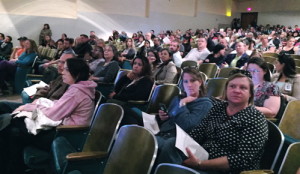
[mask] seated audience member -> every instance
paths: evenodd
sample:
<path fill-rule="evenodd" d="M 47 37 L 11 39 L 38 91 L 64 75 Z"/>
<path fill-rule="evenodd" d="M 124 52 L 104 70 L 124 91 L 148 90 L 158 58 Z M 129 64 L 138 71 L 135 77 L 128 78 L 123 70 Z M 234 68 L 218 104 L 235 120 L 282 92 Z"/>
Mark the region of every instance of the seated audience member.
<path fill-rule="evenodd" d="M 68 88 L 68 84 L 64 84 L 61 74 L 62 74 L 65 62 L 68 59 L 74 57 L 74 55 L 72 54 L 65 54 L 61 56 L 57 65 L 57 70 L 60 75 L 54 80 L 49 83 L 49 86 L 47 86 L 43 88 L 38 89 L 36 93 L 32 98 L 31 100 L 27 94 L 27 98 L 22 100 L 26 100 L 26 103 L 32 102 L 35 103 L 37 99 L 42 97 L 47 98 L 51 100 L 56 100 L 60 99 L 60 98 Z M 2 125 L 0 125 L 0 130 L 6 126 L 6 125 L 10 122 L 11 118 L 10 112 L 11 113 L 25 102 L 21 103 L 15 102 L 1 101 L 0 104 L 0 123 L 2 123 Z"/>
<path fill-rule="evenodd" d="M 162 62 L 161 64 L 157 66 L 157 67 L 153 74 L 154 79 L 157 84 L 170 83 L 175 83 L 175 77 L 177 73 L 177 70 L 175 65 L 172 60 L 172 54 L 167 48 L 163 48 L 161 51 L 160 58 Z"/>
<path fill-rule="evenodd" d="M 78 58 L 83 58 L 83 59 L 90 55 L 90 54 L 92 50 L 92 48 L 90 44 L 89 43 L 89 37 L 87 35 L 83 34 L 81 34 L 79 39 L 78 40 L 79 42 L 74 49 L 75 52 L 78 56 Z"/>
<path fill-rule="evenodd" d="M 72 47 L 74 43 L 74 39 L 72 38 L 66 38 L 63 43 L 64 43 L 64 49 L 63 54 L 67 54 L 70 53 L 76 55 L 76 54 Z"/>
<path fill-rule="evenodd" d="M 257 50 L 261 52 L 275 52 L 276 48 L 277 47 L 273 44 L 269 42 L 268 37 L 267 35 L 262 35 L 260 39 L 260 42 L 262 43 L 258 44 L 257 44 L 256 48 L 255 46 L 256 50 Z"/>
<path fill-rule="evenodd" d="M 245 51 L 245 44 L 242 42 L 238 42 L 234 45 L 236 45 L 236 54 L 229 54 L 225 59 L 226 64 L 222 66 L 227 66 L 240 68 L 244 66 L 244 64 L 248 62 L 249 58 Z"/>
<path fill-rule="evenodd" d="M 116 84 L 114 90 L 109 96 L 110 99 L 114 99 L 118 100 L 122 102 L 125 102 L 129 100 L 147 100 L 151 91 L 153 84 L 153 82 L 151 78 L 151 68 L 149 63 L 147 59 L 145 58 L 135 57 L 132 63 L 132 67 L 133 67 L 132 71 L 127 74 L 119 79 Z M 110 101 L 109 99 L 108 102 Z"/>
<path fill-rule="evenodd" d="M 209 98 L 205 97 L 205 85 L 201 75 L 197 69 L 189 68 L 185 68 L 182 75 L 183 83 L 183 94 L 173 98 L 167 110 L 168 111 L 158 110 L 157 120 L 159 125 L 160 131 L 156 136 L 158 141 L 159 148 L 163 146 L 164 141 L 172 137 L 176 137 L 176 130 L 175 124 L 179 125 L 179 126 L 186 131 L 191 130 L 194 126 L 198 125 L 201 121 L 206 115 L 212 106 L 212 102 Z M 134 107 L 129 113 L 131 114 L 126 114 L 126 109 L 122 123 L 125 124 L 138 124 L 144 126 L 141 112 Z"/>
<path fill-rule="evenodd" d="M 199 160 L 188 147 L 186 150 L 189 156 L 187 157 L 175 147 L 175 138 L 166 141 L 160 152 L 157 159 L 157 163 L 171 163 L 182 164 L 200 171 L 200 173 L 227 174 L 238 174 L 242 171 L 247 170 L 254 170 L 259 168 L 260 159 L 263 152 L 265 143 L 268 137 L 268 129 L 266 120 L 263 114 L 256 109 L 252 104 L 254 95 L 253 84 L 250 78 L 245 75 L 239 73 L 230 77 L 226 83 L 225 92 L 225 101 L 217 102 L 211 109 L 206 117 L 202 120 L 200 124 L 191 130 L 188 134 L 209 153 L 209 160 Z"/>
<path fill-rule="evenodd" d="M 10 60 L 15 59 L 17 60 L 20 55 L 25 51 L 24 44 L 27 39 L 27 37 L 22 37 L 18 38 L 20 45 L 15 48 L 12 53 L 10 57 Z"/>
<path fill-rule="evenodd" d="M 204 61 L 204 63 L 214 63 L 219 67 L 221 67 L 225 60 L 223 59 L 225 59 L 224 54 L 225 56 L 225 46 L 220 44 L 217 44 L 213 49 L 213 54 L 208 55 L 208 56 Z"/>
<path fill-rule="evenodd" d="M 230 54 L 233 50 L 233 49 L 228 46 L 228 42 L 225 38 L 221 38 L 220 40 L 219 38 L 219 44 L 220 44 L 224 45 L 225 49 L 225 56 L 224 54 L 225 57 Z"/>
<path fill-rule="evenodd" d="M 64 41 L 60 39 L 56 42 L 56 53 L 53 58 L 49 61 L 50 60 L 43 61 L 45 62 L 47 62 L 40 65 L 39 66 L 39 72 L 40 74 L 44 74 L 44 70 L 48 68 L 50 66 L 54 64 L 58 64 L 56 63 L 60 60 L 58 60 L 61 56 L 63 54 L 64 48 Z"/>
<path fill-rule="evenodd" d="M 55 43 L 55 42 L 51 37 L 50 35 L 45 35 L 45 38 L 42 43 L 42 46 L 52 48 L 50 49 L 55 48 L 56 48 Z"/>
<path fill-rule="evenodd" d="M 93 80 L 97 82 L 113 83 L 116 76 L 119 70 L 119 65 L 117 61 L 118 56 L 118 52 L 115 46 L 111 45 L 106 45 L 104 51 L 104 57 L 105 61 L 100 63 L 97 67 L 94 73 L 90 78 L 90 80 Z"/>
<path fill-rule="evenodd" d="M 82 59 L 74 58 L 66 61 L 62 75 L 63 82 L 70 85 L 68 89 L 60 99 L 55 101 L 52 107 L 45 107 L 36 103 L 27 104 L 19 107 L 13 112 L 20 111 L 27 111 L 32 112 L 37 109 L 38 109 L 48 118 L 53 121 L 62 121 L 61 125 L 89 125 L 94 108 L 95 89 L 96 83 L 92 81 L 88 81 L 89 73 L 89 67 Z M 22 164 L 23 162 L 22 156 L 23 148 L 29 145 L 49 151 L 53 139 L 56 131 L 54 128 L 47 130 L 42 130 L 36 135 L 30 134 L 27 129 L 26 123 L 24 122 L 24 118 L 14 118 L 9 126 L 4 129 L 0 132 L 1 146 L 1 167 L 2 173 L 24 173 Z"/>
<path fill-rule="evenodd" d="M 182 58 L 180 51 L 179 52 L 180 46 L 180 42 L 176 41 L 172 41 L 169 48 L 172 53 L 173 56 L 172 57 L 174 63 L 177 67 L 181 67 L 182 61 L 183 61 Z"/>
<path fill-rule="evenodd" d="M 285 54 L 283 53 L 290 54 L 296 54 L 294 53 L 298 51 L 298 47 L 293 46 L 295 45 L 295 38 L 293 37 L 288 37 L 288 39 L 285 46 L 278 49 L 277 52 L 278 53 Z"/>
<path fill-rule="evenodd" d="M 282 55 L 279 55 L 278 59 L 275 65 L 276 67 L 276 71 L 277 73 L 272 76 L 272 80 L 274 84 L 276 84 L 279 88 L 282 94 L 287 100 L 288 101 L 296 100 L 300 100 L 300 75 L 296 73 L 295 61 L 294 60 L 290 55 L 284 54 L 280 54 Z"/>
<path fill-rule="evenodd" d="M 147 57 L 147 51 L 151 49 L 150 45 L 150 41 L 148 40 L 144 40 L 143 44 L 144 42 L 144 44 L 145 45 L 141 46 L 137 54 L 137 56 L 142 57 Z"/>
<path fill-rule="evenodd" d="M 159 124 L 160 132 L 156 136 L 158 143 L 159 148 L 163 147 L 164 142 L 171 138 L 176 136 L 176 130 L 175 123 L 179 126 L 184 130 L 188 132 L 189 131 L 196 126 L 201 123 L 201 122 L 205 117 L 211 108 L 212 104 L 211 100 L 205 96 L 205 83 L 202 78 L 201 74 L 195 69 L 189 68 L 185 68 L 182 75 L 183 83 L 183 88 L 184 90 L 183 95 L 177 96 L 173 98 L 171 103 L 168 108 L 168 112 L 161 110 L 158 111 L 158 115 L 157 119 Z"/>
<path fill-rule="evenodd" d="M 0 33 L 0 44 L 4 41 L 5 37 L 6 36 L 2 33 Z"/>
<path fill-rule="evenodd" d="M 266 117 L 275 117 L 277 114 L 279 110 L 280 106 L 280 92 L 278 86 L 277 86 L 270 82 L 271 79 L 269 70 L 267 64 L 263 59 L 259 58 L 253 58 L 249 60 L 247 67 L 247 71 L 249 71 L 250 72 L 252 76 L 252 80 L 254 84 L 254 104 L 258 110 L 262 112 Z"/>
<path fill-rule="evenodd" d="M 202 37 L 197 40 L 197 48 L 195 48 L 191 49 L 191 50 L 184 58 L 184 60 L 193 60 L 198 62 L 198 64 L 201 64 L 206 58 L 210 53 L 211 52 L 207 49 L 206 45 L 207 47 L 207 42 L 205 38 Z"/>
<path fill-rule="evenodd" d="M 4 41 L 1 42 L 0 49 L 0 59 L 4 59 L 5 60 L 10 57 L 11 53 L 12 53 L 13 43 L 10 41 L 12 41 L 12 37 L 10 36 L 6 36 L 4 40 Z"/>
<path fill-rule="evenodd" d="M 121 57 L 119 57 L 119 61 L 123 62 L 125 60 L 131 60 L 135 57 L 136 53 L 135 46 L 134 42 L 132 38 L 127 38 L 126 41 L 126 49 L 121 53 Z"/>
<path fill-rule="evenodd" d="M 151 49 L 147 52 L 147 58 L 150 64 L 152 73 L 155 72 L 155 71 L 157 67 L 161 62 L 160 58 L 159 58 L 158 54 L 155 50 Z"/>
<path fill-rule="evenodd" d="M 160 38 L 156 37 L 153 39 L 154 46 L 153 47 L 154 51 L 155 49 L 157 53 L 159 51 L 162 49 L 161 42 Z"/>
<path fill-rule="evenodd" d="M 18 72 L 16 71 L 27 74 L 23 71 L 26 71 L 31 68 L 32 64 L 34 60 L 37 55 L 37 46 L 35 42 L 35 41 L 29 39 L 25 41 L 24 46 L 24 48 L 27 50 L 23 53 L 22 53 L 18 60 L 14 59 L 9 61 L 4 60 L 0 61 L 0 88 L 2 91 L 6 91 L 9 89 L 8 88 L 5 81 L 13 81 L 15 77 L 15 73 Z M 19 86 L 20 85 L 24 85 L 25 81 L 24 82 L 20 82 Z"/>
<path fill-rule="evenodd" d="M 145 39 L 144 35 L 139 35 L 138 38 L 137 42 L 135 44 L 136 47 L 142 47 L 144 45 L 144 41 Z"/>
<path fill-rule="evenodd" d="M 92 51 L 91 55 L 91 59 L 89 61 L 88 59 L 90 70 L 90 71 L 94 73 L 96 70 L 98 66 L 101 62 L 105 62 L 104 55 L 104 49 L 102 47 L 96 46 L 95 47 Z"/>
<path fill-rule="evenodd" d="M 144 39 L 140 45 L 137 47 L 141 47 L 140 48 L 146 44 L 144 43 L 147 39 L 149 41 L 150 45 L 149 47 L 153 47 L 154 45 L 154 44 L 151 38 L 152 34 L 153 33 L 150 32 L 146 33 Z"/>

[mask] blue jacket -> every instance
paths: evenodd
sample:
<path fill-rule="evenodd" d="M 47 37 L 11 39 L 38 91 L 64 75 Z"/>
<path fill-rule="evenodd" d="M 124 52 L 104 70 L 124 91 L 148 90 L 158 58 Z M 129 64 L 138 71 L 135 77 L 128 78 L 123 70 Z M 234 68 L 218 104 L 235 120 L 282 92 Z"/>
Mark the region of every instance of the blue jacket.
<path fill-rule="evenodd" d="M 175 132 L 176 128 L 175 124 L 176 124 L 182 128 L 183 130 L 187 132 L 199 124 L 206 115 L 213 105 L 211 100 L 210 99 L 206 97 L 202 97 L 197 99 L 192 102 L 186 104 L 185 106 L 179 107 L 180 97 L 176 96 L 172 101 L 168 109 L 168 113 L 170 117 L 167 121 L 163 122 L 160 126 L 160 131 L 161 133 L 166 132 Z"/>
<path fill-rule="evenodd" d="M 249 60 L 249 57 L 245 52 L 237 62 L 236 67 L 239 68 L 240 68 L 245 65 L 245 62 L 246 64 Z M 229 54 L 225 59 L 226 63 L 229 65 L 230 65 L 232 60 L 236 57 L 236 54 Z"/>

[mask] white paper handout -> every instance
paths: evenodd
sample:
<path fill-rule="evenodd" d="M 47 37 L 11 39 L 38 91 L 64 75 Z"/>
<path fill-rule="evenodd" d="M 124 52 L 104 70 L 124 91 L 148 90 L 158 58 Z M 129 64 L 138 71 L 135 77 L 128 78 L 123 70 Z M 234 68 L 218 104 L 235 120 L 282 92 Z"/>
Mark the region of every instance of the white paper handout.
<path fill-rule="evenodd" d="M 144 112 L 142 112 L 143 121 L 144 125 L 145 128 L 151 131 L 154 135 L 158 133 L 160 130 L 157 122 L 155 118 L 155 115 L 148 114 Z"/>
<path fill-rule="evenodd" d="M 44 82 L 42 81 L 41 81 L 38 83 L 33 85 L 26 88 L 24 88 L 24 91 L 30 96 L 34 96 L 32 95 L 36 94 L 37 90 L 37 88 L 42 88 L 48 85 Z"/>
<path fill-rule="evenodd" d="M 180 150 L 187 156 L 188 156 L 187 152 L 186 151 L 187 146 L 195 156 L 201 160 L 207 160 L 209 156 L 208 152 L 201 146 L 192 138 L 181 128 L 177 125 L 176 126 L 176 142 L 175 146 Z"/>

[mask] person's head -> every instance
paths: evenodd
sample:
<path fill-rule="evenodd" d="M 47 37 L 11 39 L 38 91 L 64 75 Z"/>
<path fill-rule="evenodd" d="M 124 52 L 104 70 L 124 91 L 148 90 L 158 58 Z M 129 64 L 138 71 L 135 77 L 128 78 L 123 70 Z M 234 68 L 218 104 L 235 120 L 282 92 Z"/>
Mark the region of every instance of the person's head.
<path fill-rule="evenodd" d="M 0 33 L 0 40 L 4 40 L 5 39 L 5 35 L 2 33 Z"/>
<path fill-rule="evenodd" d="M 280 54 L 277 61 L 275 65 L 276 69 L 276 71 L 285 75 L 286 77 L 291 78 L 295 76 L 296 74 L 296 67 L 294 59 L 289 55 L 287 54 Z"/>
<path fill-rule="evenodd" d="M 202 49 L 206 48 L 207 44 L 207 41 L 204 37 L 200 37 L 197 41 L 198 49 Z"/>
<path fill-rule="evenodd" d="M 107 60 L 117 60 L 118 58 L 118 53 L 117 48 L 113 45 L 106 45 L 104 49 L 104 58 Z"/>
<path fill-rule="evenodd" d="M 31 53 L 36 52 L 37 54 L 38 50 L 37 52 L 37 46 L 34 40 L 29 39 L 27 40 L 26 40 L 24 44 L 24 48 L 25 48 L 27 53 Z"/>
<path fill-rule="evenodd" d="M 172 41 L 169 48 L 171 52 L 176 53 L 178 51 L 179 51 L 180 46 L 178 41 Z"/>
<path fill-rule="evenodd" d="M 287 44 L 288 47 L 293 47 L 295 43 L 295 41 L 296 41 L 294 37 L 288 37 Z"/>
<path fill-rule="evenodd" d="M 104 48 L 105 46 L 105 41 L 102 39 L 98 39 L 96 40 L 97 46 Z"/>
<path fill-rule="evenodd" d="M 225 85 L 224 98 L 226 100 L 230 103 L 236 105 L 240 105 L 253 104 L 254 96 L 254 85 L 252 81 L 247 75 L 241 73 L 237 73 L 232 75 L 228 78 L 228 79 Z M 240 71 L 243 72 L 248 72 L 246 71 Z"/>
<path fill-rule="evenodd" d="M 149 48 L 150 46 L 150 41 L 149 40 L 145 40 L 144 43 L 144 47 Z"/>
<path fill-rule="evenodd" d="M 7 43 L 11 42 L 12 41 L 12 37 L 10 36 L 6 36 L 4 41 Z"/>
<path fill-rule="evenodd" d="M 187 95 L 185 96 L 201 97 L 205 96 L 205 87 L 203 79 L 203 77 L 199 71 L 197 69 L 193 68 L 186 68 L 183 70 L 182 77 L 182 83 L 184 91 L 184 93 Z"/>
<path fill-rule="evenodd" d="M 58 62 L 57 66 L 57 70 L 59 74 L 63 74 L 62 73 L 64 69 L 64 65 L 67 59 L 73 58 L 76 57 L 72 54 L 62 54 Z"/>
<path fill-rule="evenodd" d="M 145 34 L 145 39 L 147 40 L 151 40 L 151 36 L 152 36 L 151 32 L 149 32 Z"/>
<path fill-rule="evenodd" d="M 50 29 L 50 28 L 49 24 L 44 24 L 43 29 Z"/>
<path fill-rule="evenodd" d="M 67 37 L 68 36 L 64 33 L 62 33 L 61 38 L 63 40 L 65 40 Z"/>
<path fill-rule="evenodd" d="M 64 69 L 62 73 L 63 82 L 70 85 L 73 84 L 77 83 L 81 81 L 87 81 L 89 78 L 89 67 L 86 62 L 82 59 L 76 58 L 70 58 L 72 59 L 67 59 L 65 65 L 64 64 Z"/>
<path fill-rule="evenodd" d="M 138 35 L 140 36 L 138 38 L 139 42 L 143 42 L 145 39 L 146 38 L 142 35 Z"/>
<path fill-rule="evenodd" d="M 217 44 L 213 49 L 213 54 L 219 54 L 223 56 L 225 55 L 225 46 L 221 44 Z"/>
<path fill-rule="evenodd" d="M 152 71 L 151 72 L 151 67 L 147 58 L 141 57 L 135 57 L 132 62 L 132 72 L 136 74 L 136 75 L 140 77 L 143 76 L 150 76 Z"/>
<path fill-rule="evenodd" d="M 27 39 L 27 37 L 22 37 L 18 38 L 18 39 L 20 43 L 20 46 L 23 47 L 24 47 L 24 44 Z"/>
<path fill-rule="evenodd" d="M 58 41 L 57 39 L 56 46 L 57 50 L 63 50 L 64 48 L 64 40 L 60 39 Z"/>
<path fill-rule="evenodd" d="M 240 54 L 244 54 L 245 52 L 245 44 L 242 42 L 237 42 L 235 48 L 237 53 Z"/>
<path fill-rule="evenodd" d="M 254 83 L 258 82 L 269 81 L 271 80 L 270 72 L 267 64 L 262 58 L 254 57 L 249 60 L 247 64 L 247 71 L 249 71 L 250 72 L 252 76 L 252 81 L 253 79 Z"/>
<path fill-rule="evenodd" d="M 260 38 L 260 40 L 263 45 L 267 45 L 269 41 L 268 40 L 268 35 L 262 35 Z"/>
<path fill-rule="evenodd" d="M 221 44 L 225 46 L 225 49 L 228 45 L 228 43 L 226 39 L 224 38 L 220 39 L 219 40 L 219 44 Z"/>
<path fill-rule="evenodd" d="M 100 58 L 103 58 L 104 54 L 103 48 L 98 46 L 94 46 L 96 47 L 92 50 L 92 57 L 94 58 L 98 58 L 96 59 Z"/>
<path fill-rule="evenodd" d="M 163 48 L 161 51 L 160 58 L 162 61 L 162 62 L 166 62 L 170 60 L 173 55 L 167 48 Z"/>
<path fill-rule="evenodd" d="M 66 38 L 63 43 L 64 44 L 64 48 L 66 49 L 71 48 L 74 42 L 74 39 L 70 38 Z"/>
<path fill-rule="evenodd" d="M 126 41 L 126 48 L 134 48 L 135 47 L 134 44 L 134 40 L 131 38 L 127 38 Z"/>
<path fill-rule="evenodd" d="M 156 36 L 153 40 L 154 45 L 158 45 L 157 46 L 161 45 L 160 39 L 157 37 Z"/>
<path fill-rule="evenodd" d="M 51 36 L 49 35 L 45 35 L 44 39 L 46 40 L 44 41 L 50 42 L 51 40 Z"/>
<path fill-rule="evenodd" d="M 138 37 L 137 33 L 133 33 L 132 38 L 134 38 L 134 39 Z"/>
<path fill-rule="evenodd" d="M 151 49 L 149 50 L 148 50 L 147 54 L 147 58 L 150 64 L 153 64 L 154 66 L 159 64 L 160 62 L 159 56 L 158 56 L 157 52 Z"/>
<path fill-rule="evenodd" d="M 89 37 L 85 34 L 81 34 L 80 37 L 82 43 L 85 43 L 89 41 Z"/>

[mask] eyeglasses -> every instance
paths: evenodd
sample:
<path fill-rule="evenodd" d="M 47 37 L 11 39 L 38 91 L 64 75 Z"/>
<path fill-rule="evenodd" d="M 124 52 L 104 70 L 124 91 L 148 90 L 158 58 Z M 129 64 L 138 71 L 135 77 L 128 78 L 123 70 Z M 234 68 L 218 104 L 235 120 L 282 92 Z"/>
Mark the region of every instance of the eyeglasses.
<path fill-rule="evenodd" d="M 256 73 L 260 72 L 260 70 L 254 69 L 247 69 L 247 71 L 249 71 L 251 73 Z"/>
<path fill-rule="evenodd" d="M 229 76 L 231 76 L 235 74 L 238 74 L 239 73 L 244 75 L 251 79 L 252 79 L 252 76 L 250 72 L 246 70 L 235 69 L 235 70 L 230 71 Z"/>

